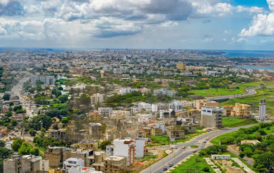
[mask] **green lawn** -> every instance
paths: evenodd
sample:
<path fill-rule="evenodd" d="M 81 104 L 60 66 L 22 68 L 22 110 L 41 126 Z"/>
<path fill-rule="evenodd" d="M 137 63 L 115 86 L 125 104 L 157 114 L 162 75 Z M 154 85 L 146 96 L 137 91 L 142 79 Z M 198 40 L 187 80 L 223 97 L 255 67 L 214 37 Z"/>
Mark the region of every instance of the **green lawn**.
<path fill-rule="evenodd" d="M 173 170 L 172 169 L 171 173 L 193 173 L 197 172 L 202 173 L 208 173 L 208 172 L 205 171 L 205 169 L 209 169 L 209 173 L 215 173 L 214 172 L 213 169 L 209 166 L 203 158 L 198 155 L 194 155 L 184 162 L 178 166 Z"/>
<path fill-rule="evenodd" d="M 222 122 L 224 127 L 235 127 L 242 126 L 246 125 L 258 123 L 256 122 L 258 121 L 254 120 L 241 118 L 229 117 L 223 117 L 223 118 Z"/>
<path fill-rule="evenodd" d="M 259 102 L 261 99 L 265 99 L 266 100 L 267 108 L 267 113 L 274 115 L 274 90 L 273 88 L 271 89 L 263 89 L 257 90 L 257 94 L 255 95 L 242 98 L 239 98 L 231 99 L 225 102 L 222 102 L 221 105 L 233 105 L 236 103 L 242 103 L 251 105 L 253 110 L 251 111 L 255 112 L 258 111 L 259 103 Z"/>
<path fill-rule="evenodd" d="M 266 81 L 257 81 L 259 82 L 242 83 L 231 86 L 230 87 L 229 89 L 221 88 L 216 89 L 214 88 L 199 90 L 191 90 L 190 93 L 192 93 L 196 95 L 199 95 L 207 97 L 221 96 L 228 95 L 241 94 L 245 93 L 245 89 L 249 87 L 253 87 L 258 86 L 261 84 L 268 86 L 274 85 L 274 82 Z"/>
<path fill-rule="evenodd" d="M 206 133 L 206 131 L 196 131 L 198 132 L 187 134 L 186 137 L 187 138 L 181 139 L 176 140 L 173 142 L 172 143 L 167 135 L 157 136 L 150 136 L 150 138 L 152 141 L 152 143 L 147 146 L 155 146 L 164 145 L 168 145 L 181 142 L 185 142 L 190 140 L 195 137 L 201 134 Z"/>

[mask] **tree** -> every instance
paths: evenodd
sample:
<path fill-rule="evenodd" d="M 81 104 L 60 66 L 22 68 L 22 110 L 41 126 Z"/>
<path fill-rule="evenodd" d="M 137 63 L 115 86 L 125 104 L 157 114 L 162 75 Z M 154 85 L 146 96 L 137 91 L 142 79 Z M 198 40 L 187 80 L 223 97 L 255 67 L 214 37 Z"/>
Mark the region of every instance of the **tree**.
<path fill-rule="evenodd" d="M 5 147 L 5 142 L 1 140 L 0 141 L 0 147 Z"/>
<path fill-rule="evenodd" d="M 10 94 L 4 94 L 3 99 L 3 100 L 7 101 L 10 100 Z"/>
<path fill-rule="evenodd" d="M 104 140 L 101 144 L 100 142 L 99 148 L 102 150 L 105 150 L 107 145 L 110 145 L 111 143 L 111 141 L 107 140 L 105 142 Z"/>
<path fill-rule="evenodd" d="M 20 147 L 18 151 L 19 154 L 22 155 L 27 155 L 31 154 L 31 153 L 33 149 L 33 148 L 29 143 L 25 142 L 20 146 Z"/>
<path fill-rule="evenodd" d="M 14 140 L 11 146 L 14 151 L 18 152 L 19 148 L 20 148 L 24 141 L 23 139 L 18 138 Z"/>
<path fill-rule="evenodd" d="M 260 170 L 264 168 L 270 171 L 271 168 L 273 168 L 274 162 L 274 153 L 261 153 L 263 154 L 259 154 L 256 158 L 255 156 L 255 168 Z"/>
<path fill-rule="evenodd" d="M 30 128 L 29 133 L 31 136 L 35 136 L 37 132 L 33 129 L 31 129 Z"/>
<path fill-rule="evenodd" d="M 68 95 L 62 95 L 57 98 L 62 102 L 60 103 L 64 103 L 68 101 Z"/>
<path fill-rule="evenodd" d="M 63 124 L 68 124 L 69 122 L 69 118 L 67 117 L 63 117 L 61 121 Z"/>

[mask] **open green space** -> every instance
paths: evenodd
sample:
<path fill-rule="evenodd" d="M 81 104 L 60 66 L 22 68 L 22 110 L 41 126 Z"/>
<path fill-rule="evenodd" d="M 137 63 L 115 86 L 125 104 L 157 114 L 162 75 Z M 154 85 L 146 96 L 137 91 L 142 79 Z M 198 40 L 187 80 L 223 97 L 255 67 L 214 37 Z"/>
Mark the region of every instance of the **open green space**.
<path fill-rule="evenodd" d="M 191 139 L 204 133 L 206 133 L 206 131 L 196 131 L 198 132 L 188 134 L 187 133 L 186 138 L 182 139 L 178 139 L 173 142 L 172 143 L 167 135 L 157 136 L 150 136 L 151 141 L 153 141 L 147 146 L 151 146 L 168 145 L 173 144 L 181 142 L 185 142 L 191 140 Z"/>
<path fill-rule="evenodd" d="M 223 117 L 222 122 L 224 127 L 237 127 L 246 125 L 258 123 L 256 122 L 258 121 L 251 119 L 237 118 L 233 117 Z"/>
<path fill-rule="evenodd" d="M 194 155 L 184 162 L 176 167 L 175 168 L 175 169 L 170 172 L 173 173 L 188 173 L 192 172 L 207 173 L 214 173 L 213 169 L 210 167 L 202 157 L 198 155 Z"/>
<path fill-rule="evenodd" d="M 256 139 L 261 139 L 262 135 L 262 133 L 269 134 L 274 133 L 274 125 L 273 123 L 269 126 L 263 126 L 263 124 L 260 124 L 249 128 L 241 129 L 240 130 L 229 133 L 224 134 L 215 138 L 211 140 L 211 143 L 216 144 L 231 144 L 239 142 L 239 141 L 249 139 L 249 140 Z"/>
<path fill-rule="evenodd" d="M 238 94 L 242 94 L 246 92 L 246 88 L 251 87 L 259 86 L 260 84 L 264 84 L 265 86 L 269 86 L 274 85 L 274 82 L 266 81 L 259 81 L 257 82 L 241 83 L 229 86 L 228 88 L 213 88 L 197 90 L 191 90 L 190 93 L 192 93 L 196 95 L 199 95 L 207 97 L 221 96 L 230 95 Z"/>
<path fill-rule="evenodd" d="M 266 89 L 261 89 L 257 90 L 257 94 L 251 96 L 240 98 L 231 99 L 225 102 L 222 102 L 221 105 L 233 105 L 236 103 L 242 103 L 251 105 L 253 110 L 251 111 L 255 112 L 258 111 L 259 103 L 261 99 L 266 99 L 267 113 L 273 115 L 274 113 L 274 88 L 264 88 Z"/>

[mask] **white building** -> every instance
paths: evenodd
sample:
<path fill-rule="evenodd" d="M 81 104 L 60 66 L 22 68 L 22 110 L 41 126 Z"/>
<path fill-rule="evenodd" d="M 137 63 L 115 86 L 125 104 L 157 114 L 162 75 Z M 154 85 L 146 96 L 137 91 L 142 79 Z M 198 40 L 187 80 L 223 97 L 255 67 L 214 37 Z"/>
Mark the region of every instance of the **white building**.
<path fill-rule="evenodd" d="M 175 111 L 176 112 L 181 111 L 185 108 L 183 108 L 183 103 L 181 101 L 175 100 L 173 101 L 169 104 L 169 109 L 171 109 Z"/>
<path fill-rule="evenodd" d="M 93 168 L 88 167 L 76 166 L 77 167 L 72 167 L 68 169 L 68 173 L 104 173 L 101 171 L 97 171 Z"/>
<path fill-rule="evenodd" d="M 152 118 L 152 114 L 139 114 L 135 115 L 138 117 L 138 122 L 143 123 L 141 122 L 145 122 Z"/>
<path fill-rule="evenodd" d="M 126 139 L 115 139 L 113 142 L 114 147 L 113 154 L 115 156 L 125 157 L 127 160 L 127 166 L 132 165 L 134 164 L 135 160 L 135 141 L 130 138 Z"/>
<path fill-rule="evenodd" d="M 201 111 L 201 126 L 208 128 L 222 128 L 222 117 L 224 114 L 224 109 L 220 107 L 214 107 L 202 106 Z"/>
<path fill-rule="evenodd" d="M 143 110 L 148 111 L 152 111 L 152 105 L 148 103 L 143 102 L 139 102 L 141 103 L 138 103 L 138 111 L 142 111 Z"/>
<path fill-rule="evenodd" d="M 160 95 L 172 97 L 175 96 L 176 92 L 177 91 L 169 90 L 165 89 L 167 88 L 161 88 L 163 89 L 158 89 L 153 91 L 153 94 L 156 96 L 162 96 Z"/>
<path fill-rule="evenodd" d="M 132 92 L 136 92 L 140 91 L 136 88 L 131 88 L 127 87 L 129 88 L 123 88 L 119 90 L 119 94 L 122 95 L 124 95 Z"/>
<path fill-rule="evenodd" d="M 84 167 L 84 160 L 80 158 L 70 158 L 66 160 L 65 159 L 63 166 L 63 167 L 67 172 L 70 168 L 75 167 L 80 167 L 78 166 L 83 167 Z"/>
<path fill-rule="evenodd" d="M 112 114 L 113 110 L 112 108 L 108 107 L 102 107 L 98 108 L 98 110 L 99 114 L 105 117 L 108 117 Z"/>
<path fill-rule="evenodd" d="M 264 99 L 260 101 L 259 108 L 259 119 L 260 121 L 264 121 L 266 118 L 266 102 Z"/>
<path fill-rule="evenodd" d="M 146 140 L 145 138 L 138 138 L 136 139 L 135 140 L 135 157 L 138 158 L 143 158 L 145 154 L 145 150 Z"/>
<path fill-rule="evenodd" d="M 159 115 L 160 119 L 166 118 L 170 118 L 175 116 L 175 112 L 171 109 L 167 110 L 160 110 L 160 111 Z"/>

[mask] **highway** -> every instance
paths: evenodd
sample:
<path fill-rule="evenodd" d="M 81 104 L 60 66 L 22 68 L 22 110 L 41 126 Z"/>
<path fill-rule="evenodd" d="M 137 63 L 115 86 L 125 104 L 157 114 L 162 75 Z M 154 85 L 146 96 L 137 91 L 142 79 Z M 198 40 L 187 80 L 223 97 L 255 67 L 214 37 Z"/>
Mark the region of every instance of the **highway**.
<path fill-rule="evenodd" d="M 142 171 L 140 172 L 143 173 L 160 173 L 165 172 L 171 167 L 179 163 L 187 157 L 201 150 L 206 147 L 206 143 L 210 140 L 214 138 L 223 134 L 238 130 L 238 129 L 243 128 L 247 128 L 252 126 L 254 125 L 246 125 L 248 126 L 244 126 L 233 128 L 228 128 L 209 132 L 201 135 L 187 142 L 183 143 L 179 143 L 175 146 L 176 150 L 171 154 L 150 166 Z M 189 146 L 194 145 L 198 146 L 198 148 L 193 149 Z"/>

